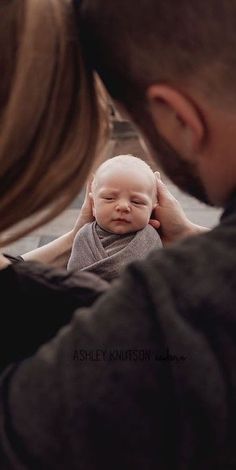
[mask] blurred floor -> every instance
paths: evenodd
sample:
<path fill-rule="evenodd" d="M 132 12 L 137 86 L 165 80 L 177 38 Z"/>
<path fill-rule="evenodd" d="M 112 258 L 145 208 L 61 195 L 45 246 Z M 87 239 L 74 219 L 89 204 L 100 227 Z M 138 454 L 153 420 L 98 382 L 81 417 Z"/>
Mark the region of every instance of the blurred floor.
<path fill-rule="evenodd" d="M 45 244 L 68 231 L 72 228 L 77 217 L 84 197 L 84 190 L 80 195 L 74 200 L 70 207 L 66 210 L 58 217 L 51 222 L 13 244 L 5 247 L 3 251 L 12 255 L 25 253 Z M 142 147 L 136 131 L 127 121 L 114 121 L 114 132 L 108 150 L 107 158 L 120 154 L 130 153 L 148 161 L 154 170 L 158 168 L 150 162 L 146 152 Z M 180 202 L 188 218 L 193 222 L 210 228 L 214 227 L 217 223 L 221 214 L 221 210 L 210 208 L 183 193 L 164 176 L 162 174 L 162 178 L 166 183 L 172 193 Z"/>

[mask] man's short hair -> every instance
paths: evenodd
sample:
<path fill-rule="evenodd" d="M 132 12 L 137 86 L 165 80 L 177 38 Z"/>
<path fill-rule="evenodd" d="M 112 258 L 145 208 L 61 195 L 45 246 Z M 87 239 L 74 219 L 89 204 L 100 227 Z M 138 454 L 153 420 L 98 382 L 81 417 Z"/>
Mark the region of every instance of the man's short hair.
<path fill-rule="evenodd" d="M 105 2 L 101 0 L 83 0 L 81 14 L 81 28 L 82 40 L 86 43 L 86 47 L 90 52 L 90 59 L 101 75 L 112 96 L 121 101 L 132 102 L 133 96 L 137 96 L 137 92 L 142 94 L 150 84 L 158 82 L 183 84 L 188 81 L 195 82 L 209 98 L 215 99 L 223 92 L 231 96 L 235 94 L 236 68 L 236 2 L 231 0 L 112 0 Z"/>

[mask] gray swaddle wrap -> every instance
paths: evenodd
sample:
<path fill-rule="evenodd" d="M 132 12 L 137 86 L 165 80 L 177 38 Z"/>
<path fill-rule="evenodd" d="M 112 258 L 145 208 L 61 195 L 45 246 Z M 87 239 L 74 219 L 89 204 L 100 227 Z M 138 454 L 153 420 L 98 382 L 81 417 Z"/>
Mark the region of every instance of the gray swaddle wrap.
<path fill-rule="evenodd" d="M 162 247 L 162 243 L 159 234 L 152 226 L 148 225 L 143 229 L 133 233 L 121 235 L 110 233 L 102 229 L 95 221 L 87 224 L 79 230 L 74 242 L 67 268 L 70 270 L 78 269 L 84 271 L 89 271 L 98 275 L 107 281 L 111 281 L 119 275 L 123 267 L 133 260 L 144 258 L 152 249 Z"/>

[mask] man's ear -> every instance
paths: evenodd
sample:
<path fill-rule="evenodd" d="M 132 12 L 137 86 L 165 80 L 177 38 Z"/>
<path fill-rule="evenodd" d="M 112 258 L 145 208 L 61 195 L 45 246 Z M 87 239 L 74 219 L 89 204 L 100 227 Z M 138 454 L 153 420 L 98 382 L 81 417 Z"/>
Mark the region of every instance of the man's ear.
<path fill-rule="evenodd" d="M 155 84 L 149 87 L 146 92 L 146 95 L 149 106 L 149 110 L 151 114 L 154 124 L 161 135 L 171 146 L 174 149 L 184 157 L 192 160 L 198 153 L 201 148 L 205 135 L 205 127 L 201 116 L 193 102 L 182 94 L 182 93 L 167 85 Z"/>

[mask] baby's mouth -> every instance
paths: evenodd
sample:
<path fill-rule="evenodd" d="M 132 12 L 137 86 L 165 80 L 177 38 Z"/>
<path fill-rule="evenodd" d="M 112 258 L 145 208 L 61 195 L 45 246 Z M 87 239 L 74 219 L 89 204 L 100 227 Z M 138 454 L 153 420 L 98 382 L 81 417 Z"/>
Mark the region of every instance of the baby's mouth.
<path fill-rule="evenodd" d="M 117 222 L 130 223 L 130 221 L 124 218 L 118 218 L 113 220 L 115 221 L 113 222 Z"/>

